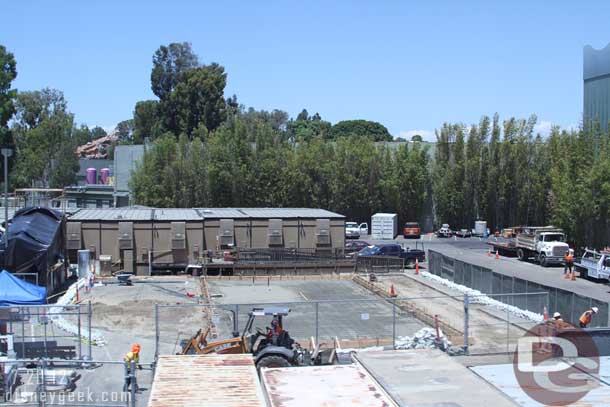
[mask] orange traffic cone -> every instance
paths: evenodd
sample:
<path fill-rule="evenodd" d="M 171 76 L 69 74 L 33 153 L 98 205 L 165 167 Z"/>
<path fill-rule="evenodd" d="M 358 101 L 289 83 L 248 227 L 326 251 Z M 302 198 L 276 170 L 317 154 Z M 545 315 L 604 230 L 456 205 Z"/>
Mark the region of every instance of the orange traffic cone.
<path fill-rule="evenodd" d="M 418 275 L 419 273 L 419 263 L 418 259 L 416 259 L 415 266 L 415 274 Z"/>
<path fill-rule="evenodd" d="M 573 270 L 571 274 L 571 279 L 572 281 L 576 281 L 576 279 L 575 270 Z"/>
<path fill-rule="evenodd" d="M 79 292 L 78 281 L 77 279 L 76 288 L 76 298 L 75 302 L 77 302 L 78 303 L 80 299 L 79 298 Z"/>
<path fill-rule="evenodd" d="M 492 253 L 491 249 L 488 249 L 488 254 L 487 252 L 488 257 L 492 257 Z"/>
<path fill-rule="evenodd" d="M 397 294 L 393 284 L 391 284 L 390 291 L 389 295 L 391 296 L 389 297 L 397 297 Z"/>
<path fill-rule="evenodd" d="M 500 258 L 499 252 L 500 251 L 496 250 L 495 257 L 496 260 L 499 260 Z"/>
<path fill-rule="evenodd" d="M 570 273 L 566 271 L 564 275 L 565 280 L 566 279 L 569 279 L 570 277 Z"/>
<path fill-rule="evenodd" d="M 549 317 L 548 313 L 547 308 L 548 307 L 544 306 L 543 311 L 543 317 L 545 322 L 548 321 Z"/>

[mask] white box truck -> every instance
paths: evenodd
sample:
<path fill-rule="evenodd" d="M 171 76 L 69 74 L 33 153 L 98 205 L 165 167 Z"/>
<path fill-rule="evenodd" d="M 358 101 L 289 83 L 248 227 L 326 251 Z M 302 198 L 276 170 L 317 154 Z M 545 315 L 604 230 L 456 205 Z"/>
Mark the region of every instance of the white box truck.
<path fill-rule="evenodd" d="M 393 240 L 397 236 L 398 232 L 398 219 L 397 214 L 385 213 L 377 213 L 372 216 L 371 221 L 371 236 L 373 240 Z"/>

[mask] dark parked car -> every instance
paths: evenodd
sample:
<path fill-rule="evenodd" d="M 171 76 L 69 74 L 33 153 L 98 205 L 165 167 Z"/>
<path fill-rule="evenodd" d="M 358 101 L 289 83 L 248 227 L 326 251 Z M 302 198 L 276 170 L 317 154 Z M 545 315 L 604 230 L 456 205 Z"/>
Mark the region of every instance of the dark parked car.
<path fill-rule="evenodd" d="M 370 245 L 368 242 L 360 240 L 356 240 L 352 241 L 349 241 L 345 243 L 345 254 L 348 255 L 352 255 L 369 246 Z"/>
<path fill-rule="evenodd" d="M 470 237 L 472 236 L 472 232 L 470 230 L 466 229 L 461 229 L 453 233 L 455 235 L 462 238 Z"/>
<path fill-rule="evenodd" d="M 416 259 L 421 262 L 425 260 L 425 251 L 418 249 L 403 249 L 401 245 L 388 243 L 389 244 L 380 244 L 367 247 L 358 252 L 358 256 L 383 256 L 400 257 L 405 260 L 405 264 L 410 266 L 415 264 Z"/>
<path fill-rule="evenodd" d="M 421 230 L 418 222 L 407 222 L 404 227 L 403 230 L 403 236 L 405 239 L 410 238 L 414 238 L 419 239 L 421 236 Z"/>

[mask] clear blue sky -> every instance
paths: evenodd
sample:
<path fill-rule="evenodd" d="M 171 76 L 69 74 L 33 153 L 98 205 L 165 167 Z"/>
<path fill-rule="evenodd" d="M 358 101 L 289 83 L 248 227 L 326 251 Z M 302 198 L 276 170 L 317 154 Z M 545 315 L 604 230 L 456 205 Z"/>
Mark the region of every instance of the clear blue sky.
<path fill-rule="evenodd" d="M 432 131 L 446 121 L 477 122 L 482 114 L 524 117 L 536 112 L 541 122 L 570 126 L 577 125 L 582 114 L 582 47 L 588 43 L 599 49 L 610 42 L 610 2 L 606 1 L 420 1 L 230 1 L 12 1 L 3 3 L 0 42 L 16 55 L 19 76 L 14 85 L 21 91 L 51 87 L 63 90 L 77 122 L 108 127 L 130 117 L 136 101 L 154 98 L 149 85 L 152 55 L 159 45 L 188 40 L 203 63 L 218 62 L 228 71 L 227 95 L 236 94 L 240 103 L 260 109 L 282 109 L 294 116 L 304 107 L 332 122 L 356 118 L 380 121 L 395 135 L 414 130 Z"/>

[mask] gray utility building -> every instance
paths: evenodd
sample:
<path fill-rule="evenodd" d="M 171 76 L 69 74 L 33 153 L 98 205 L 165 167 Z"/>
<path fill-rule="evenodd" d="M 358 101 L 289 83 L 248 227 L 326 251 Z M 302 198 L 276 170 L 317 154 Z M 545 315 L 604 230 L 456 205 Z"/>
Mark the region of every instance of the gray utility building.
<path fill-rule="evenodd" d="M 148 274 L 150 257 L 152 269 L 184 269 L 187 264 L 200 260 L 206 251 L 220 250 L 232 246 L 243 248 L 287 248 L 310 249 L 324 251 L 344 247 L 344 216 L 321 209 L 289 208 L 225 208 L 161 209 L 128 207 L 130 208 L 81 209 L 69 217 L 66 223 L 66 248 L 70 260 L 75 261 L 79 249 L 89 249 L 97 260 L 102 256 L 111 256 L 112 263 L 121 262 L 121 266 L 128 272 L 136 272 L 141 275 Z"/>
<path fill-rule="evenodd" d="M 595 121 L 599 122 L 603 131 L 607 131 L 610 118 L 610 43 L 604 48 L 598 51 L 590 46 L 584 47 L 583 56 L 584 104 L 583 110 L 585 124 Z"/>

